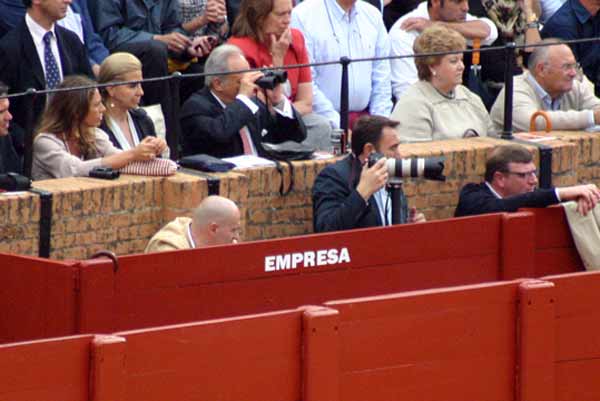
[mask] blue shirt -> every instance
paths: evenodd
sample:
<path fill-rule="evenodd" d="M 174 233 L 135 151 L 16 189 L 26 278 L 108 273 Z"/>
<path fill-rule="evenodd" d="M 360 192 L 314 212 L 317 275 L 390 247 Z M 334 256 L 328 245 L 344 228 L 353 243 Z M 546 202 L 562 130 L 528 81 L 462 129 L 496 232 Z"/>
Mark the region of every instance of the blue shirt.
<path fill-rule="evenodd" d="M 345 56 L 351 59 L 389 56 L 390 46 L 387 32 L 383 23 L 381 12 L 372 5 L 360 0 L 355 3 L 349 12 L 345 12 L 335 0 L 305 0 L 292 10 L 292 27 L 299 29 L 304 35 L 311 62 L 336 61 Z M 361 111 L 368 108 L 370 114 L 389 116 L 392 108 L 391 96 L 390 65 L 388 60 L 368 62 L 354 62 L 349 64 L 349 111 Z M 329 119 L 333 127 L 339 127 L 340 119 L 341 64 L 312 67 L 313 87 L 313 111 Z"/>
<path fill-rule="evenodd" d="M 600 13 L 593 16 L 586 10 L 578 0 L 567 0 L 547 22 L 541 33 L 543 38 L 554 37 L 566 40 L 600 37 Z M 598 76 L 600 61 L 600 41 L 570 45 L 577 60 L 582 66 L 585 74 L 596 86 L 600 85 L 600 80 Z"/>
<path fill-rule="evenodd" d="M 89 55 L 91 65 L 100 64 L 109 54 L 100 37 L 95 31 L 90 17 L 87 5 L 87 0 L 74 0 L 70 5 L 73 12 L 79 16 L 83 33 L 83 43 Z M 0 14 L 0 36 L 12 29 L 24 19 L 26 9 L 21 0 L 0 0 L 0 8 L 2 11 Z"/>

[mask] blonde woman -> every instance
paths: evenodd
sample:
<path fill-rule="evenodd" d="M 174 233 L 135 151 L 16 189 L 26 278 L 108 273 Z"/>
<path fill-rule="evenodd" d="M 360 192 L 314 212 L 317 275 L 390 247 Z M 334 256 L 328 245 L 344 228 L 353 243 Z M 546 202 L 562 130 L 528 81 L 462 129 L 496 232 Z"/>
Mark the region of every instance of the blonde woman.
<path fill-rule="evenodd" d="M 140 101 L 144 93 L 140 83 L 131 83 L 101 88 L 101 93 L 106 111 L 103 119 L 100 128 L 107 133 L 110 140 L 117 148 L 125 150 L 134 149 L 145 137 L 152 137 L 160 154 L 167 147 L 164 140 L 156 137 L 155 127 L 152 121 L 145 111 L 139 107 Z M 140 60 L 130 53 L 118 52 L 107 57 L 101 65 L 98 80 L 101 85 L 112 82 L 142 81 L 142 66 Z"/>
<path fill-rule="evenodd" d="M 457 53 L 444 55 L 416 57 L 415 62 L 420 80 L 410 86 L 398 100 L 391 115 L 392 119 L 400 122 L 398 129 L 401 142 L 416 142 L 460 138 L 473 135 L 486 136 L 492 128 L 492 121 L 480 97 L 461 84 L 464 68 L 462 51 L 466 49 L 466 40 L 460 33 L 444 26 L 435 24 L 425 29 L 415 41 L 414 46 L 415 55 L 427 53 L 458 51 Z"/>
<path fill-rule="evenodd" d="M 52 96 L 44 113 L 33 146 L 33 154 L 32 175 L 35 180 L 79 176 L 87 176 L 94 167 L 108 167 L 119 169 L 134 161 L 152 160 L 160 151 L 153 138 L 146 138 L 130 150 L 122 151 L 114 147 L 105 132 L 98 128 L 105 110 L 99 92 L 96 88 L 62 92 Z M 69 88 L 91 86 L 96 84 L 84 76 L 69 76 L 60 84 L 58 88 Z"/>

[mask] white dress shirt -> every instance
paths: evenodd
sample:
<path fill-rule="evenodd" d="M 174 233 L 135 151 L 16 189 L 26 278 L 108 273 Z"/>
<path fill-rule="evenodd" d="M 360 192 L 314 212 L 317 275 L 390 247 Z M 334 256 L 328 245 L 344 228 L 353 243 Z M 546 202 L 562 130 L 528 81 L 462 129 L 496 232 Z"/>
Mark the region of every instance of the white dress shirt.
<path fill-rule="evenodd" d="M 389 39 L 379 10 L 370 4 L 363 1 L 357 1 L 349 12 L 345 12 L 335 0 L 305 0 L 293 9 L 291 26 L 303 32 L 311 63 L 330 61 L 338 61 L 343 55 L 351 59 L 378 57 L 385 57 L 389 55 Z M 389 116 L 392 107 L 390 83 L 390 67 L 388 59 L 379 61 L 355 62 L 349 64 L 349 111 L 361 111 L 368 108 L 370 114 Z M 341 68 L 340 64 L 312 67 L 313 87 L 313 111 L 329 119 L 333 127 L 340 127 L 340 114 Z"/>
<path fill-rule="evenodd" d="M 135 148 L 139 143 L 139 135 L 129 112 L 127 112 L 127 116 L 128 124 L 132 138 L 133 142 L 133 146 L 128 142 L 127 138 L 116 121 L 109 115 L 105 115 L 107 123 L 120 146 L 122 150 L 129 150 Z"/>
<path fill-rule="evenodd" d="M 44 36 L 48 31 L 36 22 L 27 13 L 25 17 L 26 24 L 32 37 L 45 77 L 46 75 L 46 69 L 44 53 L 45 51 Z M 64 78 L 62 69 L 62 65 L 60 55 L 58 48 L 54 23 L 50 30 L 53 33 L 50 46 L 53 55 L 56 61 L 59 70 L 60 82 Z"/>
<path fill-rule="evenodd" d="M 400 28 L 401 24 L 408 18 L 419 18 L 430 19 L 427 6 L 427 2 L 422 2 L 416 9 L 397 20 L 389 31 L 391 46 L 390 56 L 399 56 L 414 55 L 413 46 L 415 39 L 421 34 L 417 30 L 405 31 Z M 414 61 L 413 57 L 391 59 L 391 82 L 393 95 L 397 100 L 403 92 L 404 93 L 409 86 L 418 80 L 417 70 Z M 498 32 L 497 28 L 493 22 L 486 18 L 479 18 L 467 13 L 466 21 L 481 21 L 486 23 L 490 28 L 490 34 L 480 42 L 482 46 L 487 46 L 492 44 L 498 37 Z M 466 41 L 470 45 L 472 41 Z"/>

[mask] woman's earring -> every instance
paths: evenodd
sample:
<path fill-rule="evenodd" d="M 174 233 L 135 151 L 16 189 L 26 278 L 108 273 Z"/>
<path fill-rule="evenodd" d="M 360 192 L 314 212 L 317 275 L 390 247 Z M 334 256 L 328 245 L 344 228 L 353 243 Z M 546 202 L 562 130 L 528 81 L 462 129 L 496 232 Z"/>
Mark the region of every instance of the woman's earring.
<path fill-rule="evenodd" d="M 432 70 L 432 75 L 435 76 L 437 75 L 437 72 L 434 70 Z"/>

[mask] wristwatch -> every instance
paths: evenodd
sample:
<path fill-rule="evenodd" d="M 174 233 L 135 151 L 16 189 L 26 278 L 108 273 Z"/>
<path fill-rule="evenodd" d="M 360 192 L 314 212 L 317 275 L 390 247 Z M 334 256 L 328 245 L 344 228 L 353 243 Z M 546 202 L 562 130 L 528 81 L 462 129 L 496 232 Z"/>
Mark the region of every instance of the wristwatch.
<path fill-rule="evenodd" d="M 535 13 L 531 13 L 527 18 L 527 22 L 526 27 L 528 29 L 539 29 L 540 25 L 539 21 Z"/>

